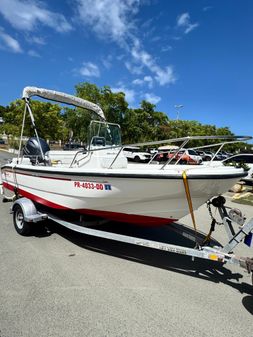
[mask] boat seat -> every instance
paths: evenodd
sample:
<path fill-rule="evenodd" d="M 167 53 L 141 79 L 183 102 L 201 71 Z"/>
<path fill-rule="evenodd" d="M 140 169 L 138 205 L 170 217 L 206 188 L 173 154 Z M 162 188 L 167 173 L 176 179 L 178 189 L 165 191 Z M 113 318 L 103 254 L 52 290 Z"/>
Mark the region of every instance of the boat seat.
<path fill-rule="evenodd" d="M 93 138 L 92 136 L 91 144 L 94 146 L 105 146 L 106 144 L 105 138 L 104 137 L 94 136 Z"/>

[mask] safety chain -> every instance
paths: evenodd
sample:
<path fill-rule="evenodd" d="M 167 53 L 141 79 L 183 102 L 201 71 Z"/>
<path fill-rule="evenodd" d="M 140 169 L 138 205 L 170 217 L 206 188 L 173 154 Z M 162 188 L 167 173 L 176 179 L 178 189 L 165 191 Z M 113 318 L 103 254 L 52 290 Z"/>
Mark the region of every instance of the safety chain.
<path fill-rule="evenodd" d="M 207 205 L 208 211 L 212 220 L 212 222 L 216 222 L 214 223 L 218 225 L 223 225 L 223 222 L 219 222 L 214 218 L 211 208 L 212 203 L 211 201 L 207 201 L 206 203 Z"/>
<path fill-rule="evenodd" d="M 202 246 L 206 245 L 210 245 L 211 241 L 211 236 L 213 231 L 214 232 L 215 230 L 215 225 L 223 225 L 223 223 L 222 222 L 218 222 L 214 217 L 211 209 L 211 205 L 214 205 L 214 207 L 219 207 L 219 205 L 224 205 L 225 201 L 226 200 L 222 197 L 220 196 L 210 201 L 210 200 L 206 202 L 207 207 L 212 221 L 211 220 L 211 224 L 209 232 L 204 239 L 201 245 Z"/>

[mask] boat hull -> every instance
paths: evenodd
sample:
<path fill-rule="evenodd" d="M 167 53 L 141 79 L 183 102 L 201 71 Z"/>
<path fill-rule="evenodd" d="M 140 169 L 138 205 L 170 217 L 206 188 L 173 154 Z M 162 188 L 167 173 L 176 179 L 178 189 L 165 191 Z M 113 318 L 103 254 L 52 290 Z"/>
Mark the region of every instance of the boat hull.
<path fill-rule="evenodd" d="M 104 173 L 57 171 L 52 169 L 24 168 L 11 168 L 7 166 L 2 169 L 3 187 L 5 191 L 14 191 L 21 196 L 26 197 L 39 204 L 58 210 L 70 210 L 82 214 L 90 215 L 108 219 L 147 226 L 158 226 L 176 221 L 189 213 L 189 208 L 184 185 L 182 175 L 160 174 L 154 175 L 142 174 L 125 174 L 104 172 Z M 227 176 L 208 176 L 202 175 L 189 176 L 188 181 L 192 200 L 193 208 L 196 209 L 211 197 L 224 192 L 237 181 L 238 177 L 233 175 Z"/>

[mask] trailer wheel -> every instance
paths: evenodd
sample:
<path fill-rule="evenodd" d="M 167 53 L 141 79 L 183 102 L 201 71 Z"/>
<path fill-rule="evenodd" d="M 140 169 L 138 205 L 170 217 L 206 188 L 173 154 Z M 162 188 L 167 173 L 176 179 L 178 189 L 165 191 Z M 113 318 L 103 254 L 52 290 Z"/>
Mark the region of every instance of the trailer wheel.
<path fill-rule="evenodd" d="M 17 204 L 18 205 L 15 205 L 13 212 L 13 220 L 14 226 L 16 230 L 20 235 L 27 236 L 30 234 L 31 230 L 31 228 L 30 223 L 24 220 L 24 215 L 23 210 L 21 206 Z"/>

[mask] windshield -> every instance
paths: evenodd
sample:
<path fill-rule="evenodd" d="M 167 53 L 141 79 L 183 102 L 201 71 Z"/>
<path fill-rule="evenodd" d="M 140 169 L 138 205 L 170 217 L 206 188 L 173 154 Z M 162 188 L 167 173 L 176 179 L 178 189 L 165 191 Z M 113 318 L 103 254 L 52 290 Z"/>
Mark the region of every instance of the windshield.
<path fill-rule="evenodd" d="M 143 152 L 140 148 L 136 148 L 132 147 L 134 148 L 131 147 L 127 148 L 127 147 L 123 149 L 124 151 L 133 152 Z"/>
<path fill-rule="evenodd" d="M 120 126 L 117 124 L 109 123 L 98 121 L 92 121 L 89 127 L 88 140 L 88 144 L 90 145 L 115 146 L 121 146 L 121 133 Z"/>
<path fill-rule="evenodd" d="M 192 150 L 188 150 L 188 151 L 190 155 L 194 155 L 197 156 L 197 155 L 196 151 Z"/>
<path fill-rule="evenodd" d="M 236 155 L 229 158 L 223 161 L 225 163 L 231 163 L 236 162 L 238 163 L 243 162 L 249 164 L 253 164 L 253 154 L 251 155 Z"/>

